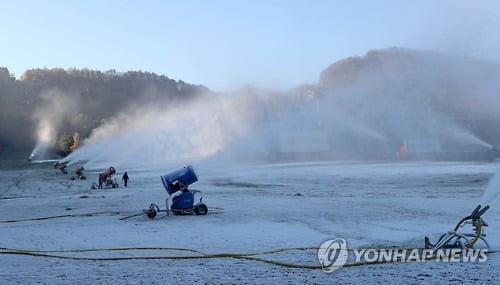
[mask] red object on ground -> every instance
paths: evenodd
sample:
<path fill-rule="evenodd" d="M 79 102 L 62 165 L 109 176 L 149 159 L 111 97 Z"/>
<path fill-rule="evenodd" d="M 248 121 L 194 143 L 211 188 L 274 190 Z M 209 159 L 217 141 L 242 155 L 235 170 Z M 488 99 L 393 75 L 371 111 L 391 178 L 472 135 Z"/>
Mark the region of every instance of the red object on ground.
<path fill-rule="evenodd" d="M 114 167 L 110 167 L 109 169 L 101 173 L 100 172 L 100 177 L 103 181 L 109 177 L 110 177 L 114 174 L 116 173 L 115 169 Z"/>

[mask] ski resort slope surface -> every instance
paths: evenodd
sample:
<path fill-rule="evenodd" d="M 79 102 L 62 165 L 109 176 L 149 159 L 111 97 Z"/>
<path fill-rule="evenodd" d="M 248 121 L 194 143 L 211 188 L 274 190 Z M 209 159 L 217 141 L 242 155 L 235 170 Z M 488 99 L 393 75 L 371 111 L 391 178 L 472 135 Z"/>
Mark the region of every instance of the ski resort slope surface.
<path fill-rule="evenodd" d="M 498 170 L 498 163 L 410 162 L 406 163 L 332 162 L 305 162 L 301 163 L 229 164 L 193 164 L 200 180 L 190 188 L 203 191 L 203 203 L 216 210 L 205 216 L 167 216 L 160 212 L 154 220 L 142 215 L 121 220 L 125 217 L 139 213 L 153 202 L 164 210 L 166 195 L 159 176 L 180 167 L 171 165 L 162 167 L 122 170 L 116 165 L 118 179 L 125 170 L 130 175 L 129 188 L 94 190 L 89 187 L 102 169 L 87 170 L 87 180 L 70 180 L 73 168 L 68 176 L 56 171 L 48 164 L 28 164 L 0 169 L 0 248 L 5 251 L 14 249 L 71 258 L 58 258 L 33 254 L 0 254 L 0 284 L 262 284 L 297 284 L 394 283 L 456 284 L 471 283 L 498 284 L 500 279 L 500 253 L 490 253 L 486 262 L 427 262 L 393 263 L 343 268 L 327 274 L 320 269 L 291 268 L 255 260 L 223 257 L 213 258 L 176 259 L 153 258 L 206 254 L 237 253 L 259 253 L 285 248 L 317 247 L 327 239 L 345 238 L 349 248 L 422 248 L 425 234 L 434 242 L 478 205 L 489 182 Z M 270 254 L 256 255 L 261 258 L 292 264 L 318 266 L 317 250 L 291 250 Z M 491 208 L 485 215 L 487 238 L 493 250 L 500 249 L 500 205 L 499 198 L 489 201 Z"/>

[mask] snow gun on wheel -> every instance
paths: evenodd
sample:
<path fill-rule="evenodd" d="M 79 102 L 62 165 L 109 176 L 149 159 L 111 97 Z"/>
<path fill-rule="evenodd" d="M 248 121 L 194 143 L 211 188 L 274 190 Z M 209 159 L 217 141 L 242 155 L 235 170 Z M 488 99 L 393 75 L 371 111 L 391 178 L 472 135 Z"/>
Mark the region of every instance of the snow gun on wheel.
<path fill-rule="evenodd" d="M 188 186 L 199 180 L 191 165 L 189 165 L 180 169 L 161 176 L 162 183 L 169 196 L 166 198 L 166 209 L 167 215 L 171 213 L 178 215 L 206 215 L 208 212 L 208 207 L 202 201 L 201 191 L 188 189 Z M 145 211 L 148 217 L 152 218 L 156 217 L 156 213 L 161 211 L 157 205 L 151 204 L 148 210 Z"/>
<path fill-rule="evenodd" d="M 188 186 L 199 180 L 198 179 L 191 164 L 180 169 L 161 176 L 162 183 L 168 195 L 166 199 L 166 209 L 160 209 L 160 207 L 153 203 L 151 203 L 148 209 L 145 209 L 140 213 L 121 218 L 123 220 L 145 214 L 151 219 L 155 218 L 158 212 L 165 212 L 167 213 L 165 217 L 172 213 L 176 215 L 206 215 L 208 212 L 208 207 L 202 201 L 201 191 L 188 189 Z M 211 208 L 210 213 L 221 213 L 222 208 Z"/>
<path fill-rule="evenodd" d="M 485 238 L 484 227 L 489 225 L 480 217 L 489 209 L 488 205 L 482 208 L 479 204 L 469 216 L 464 217 L 458 222 L 453 231 L 450 231 L 442 235 L 436 243 L 432 244 L 427 236 L 425 238 L 425 248 L 435 251 L 445 248 L 471 249 L 475 247 L 480 240 L 484 246 L 489 249 L 489 245 Z M 472 226 L 472 232 L 466 233 L 458 231 L 468 224 Z"/>
<path fill-rule="evenodd" d="M 207 206 L 202 201 L 201 191 L 197 190 L 189 190 L 188 186 L 199 180 L 191 165 L 189 165 L 179 170 L 174 171 L 163 176 L 161 176 L 162 183 L 169 196 L 166 200 L 167 209 L 174 214 L 192 214 L 203 215 L 207 214 L 208 210 Z M 195 203 L 195 195 L 199 202 Z M 171 199 L 171 204 L 169 208 L 169 202 Z M 181 194 L 173 195 L 179 193 Z"/>
<path fill-rule="evenodd" d="M 115 168 L 113 167 L 109 167 L 108 169 L 103 172 L 99 174 L 98 181 L 98 183 L 92 183 L 91 188 L 94 189 L 101 189 L 118 188 L 119 186 L 118 182 L 114 179 L 112 177 L 116 172 Z"/>

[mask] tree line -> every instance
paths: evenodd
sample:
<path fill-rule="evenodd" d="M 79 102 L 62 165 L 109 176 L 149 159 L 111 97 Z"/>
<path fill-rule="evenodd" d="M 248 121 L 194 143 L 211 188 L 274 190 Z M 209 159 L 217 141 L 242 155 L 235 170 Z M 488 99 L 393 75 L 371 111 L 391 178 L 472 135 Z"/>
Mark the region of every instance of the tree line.
<path fill-rule="evenodd" d="M 139 104 L 159 102 L 166 104 L 189 99 L 210 91 L 202 85 L 195 85 L 176 80 L 150 72 L 138 71 L 118 72 L 114 70 L 103 71 L 86 69 L 38 68 L 25 71 L 19 79 L 15 78 L 6 67 L 0 67 L 0 145 L 14 147 L 31 147 L 36 142 L 41 120 L 48 120 L 56 129 L 57 134 L 56 145 L 61 153 L 66 153 L 72 150 L 79 141 L 89 135 L 91 131 L 105 121 L 132 104 Z"/>

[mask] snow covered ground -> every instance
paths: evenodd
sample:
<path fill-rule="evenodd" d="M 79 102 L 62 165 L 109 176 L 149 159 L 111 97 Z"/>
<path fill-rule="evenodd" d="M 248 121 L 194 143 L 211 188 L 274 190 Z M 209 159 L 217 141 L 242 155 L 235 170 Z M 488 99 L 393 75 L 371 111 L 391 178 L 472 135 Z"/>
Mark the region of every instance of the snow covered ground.
<path fill-rule="evenodd" d="M 404 163 L 333 162 L 218 164 L 208 163 L 193 164 L 200 180 L 190 188 L 204 191 L 203 201 L 210 207 L 224 208 L 224 212 L 202 216 L 173 216 L 150 219 L 144 215 L 123 220 L 119 218 L 135 214 L 155 203 L 164 209 L 166 194 L 158 177 L 183 165 L 136 169 L 117 169 L 119 176 L 127 170 L 131 179 L 127 188 L 92 191 L 89 187 L 101 169 L 87 170 L 88 180 L 70 180 L 73 168 L 67 176 L 55 170 L 49 164 L 20 164 L 0 169 L 0 248 L 31 250 L 66 250 L 152 247 L 161 248 L 188 248 L 209 254 L 222 253 L 255 253 L 290 247 L 317 247 L 327 239 L 344 238 L 350 248 L 393 247 L 422 248 L 425 234 L 434 241 L 443 233 L 453 228 L 460 218 L 469 214 L 479 202 L 490 180 L 498 169 L 498 163 L 408 162 Z M 262 284 L 375 283 L 499 283 L 500 253 L 491 253 L 485 263 L 453 263 L 433 262 L 397 263 L 345 268 L 327 274 L 320 270 L 288 268 L 256 261 L 227 258 L 195 259 L 147 259 L 102 261 L 62 259 L 35 256 L 0 254 L 0 284 L 168 284 L 197 283 L 201 284 L 238 283 Z M 117 257 L 189 255 L 184 250 L 134 250 L 48 253 L 74 257 Z M 315 250 L 293 250 L 261 257 L 294 264 L 319 265 Z M 483 216 L 490 226 L 486 230 L 493 249 L 500 249 L 500 204 L 498 199 L 490 201 L 491 209 Z M 55 219 L 19 221 L 60 215 L 74 215 Z"/>

